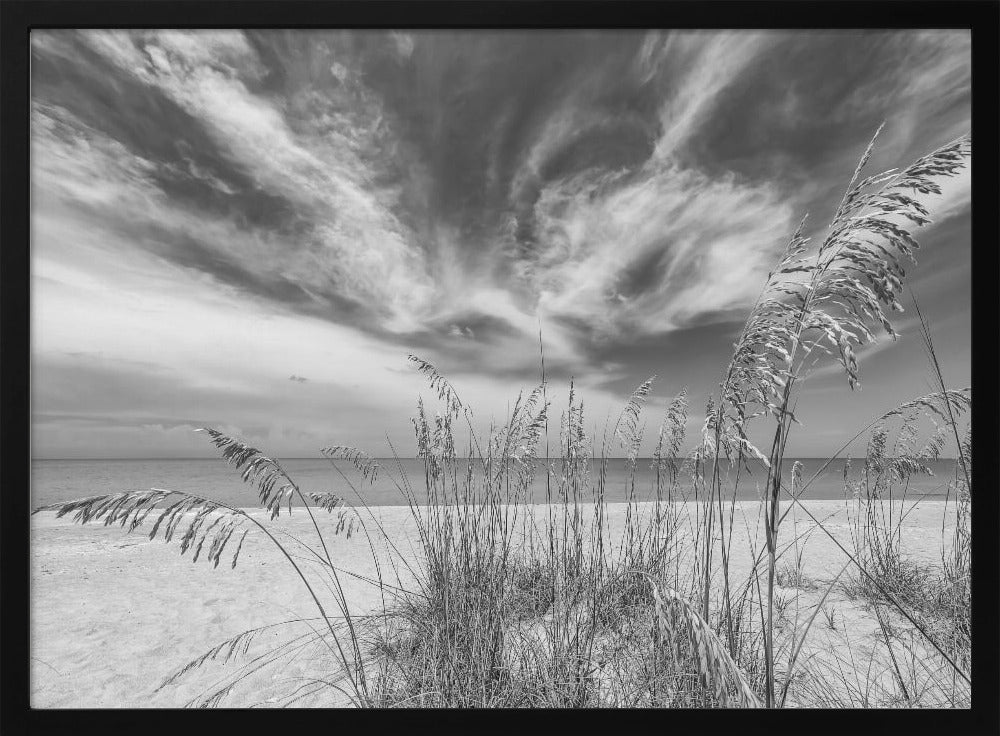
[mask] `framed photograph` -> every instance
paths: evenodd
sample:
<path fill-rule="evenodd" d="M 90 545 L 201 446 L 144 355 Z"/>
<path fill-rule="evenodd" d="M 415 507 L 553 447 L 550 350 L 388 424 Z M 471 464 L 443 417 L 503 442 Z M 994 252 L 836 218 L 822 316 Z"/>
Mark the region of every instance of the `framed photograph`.
<path fill-rule="evenodd" d="M 552 729 L 571 723 L 650 729 L 677 722 L 742 729 L 879 730 L 908 721 L 969 734 L 997 729 L 997 266 L 997 3 L 4 3 L 3 9 L 3 686 L 5 731 L 170 729 L 219 721 L 204 708 L 279 724 L 303 718 L 322 727 Z"/>

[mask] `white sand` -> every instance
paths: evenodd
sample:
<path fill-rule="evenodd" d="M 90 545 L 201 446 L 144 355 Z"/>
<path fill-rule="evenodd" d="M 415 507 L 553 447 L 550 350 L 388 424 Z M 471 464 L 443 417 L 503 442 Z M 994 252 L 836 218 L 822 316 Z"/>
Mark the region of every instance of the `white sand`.
<path fill-rule="evenodd" d="M 190 551 L 182 558 L 177 542 L 149 541 L 141 531 L 130 535 L 118 527 L 80 526 L 46 512 L 31 519 L 31 705 L 44 708 L 134 707 L 181 707 L 247 663 L 248 656 L 224 666 L 212 663 L 156 693 L 157 686 L 176 669 L 225 640 L 249 628 L 317 614 L 314 603 L 288 563 L 263 535 L 249 534 L 236 569 L 230 569 L 228 553 L 216 570 L 203 558 L 193 565 Z M 221 704 L 236 707 L 273 703 L 312 676 L 328 676 L 330 664 L 299 657 L 243 680 Z M 871 647 L 878 625 L 873 615 L 836 592 L 826 604 L 836 609 L 839 632 L 817 622 L 809 636 L 809 647 L 821 651 L 842 645 L 845 634 L 854 645 L 865 640 Z M 932 563 L 940 561 L 942 501 L 919 502 L 903 524 L 902 545 L 906 554 Z M 817 581 L 830 580 L 847 559 L 823 531 L 815 529 L 804 543 L 803 563 L 805 575 Z M 368 577 L 376 576 L 375 562 L 363 534 L 348 539 L 330 534 L 326 537 L 335 565 Z M 730 567 L 733 581 L 747 577 L 751 568 L 746 526 L 756 527 L 758 516 L 757 502 L 738 503 Z M 418 559 L 415 529 L 408 508 L 376 508 L 386 531 L 408 563 Z M 809 501 L 806 506 L 845 547 L 853 549 L 843 501 Z M 381 602 L 377 588 L 344 575 L 344 588 L 353 613 L 376 610 Z M 304 511 L 274 522 L 277 528 L 308 540 L 313 529 Z M 258 639 L 249 656 L 308 629 L 302 626 L 271 629 Z M 384 580 L 395 580 L 390 562 L 398 557 L 386 550 L 384 541 L 378 551 Z M 610 504 L 608 518 L 612 531 L 623 526 L 624 505 Z M 799 533 L 807 531 L 812 523 L 799 511 L 794 512 Z M 790 514 L 782 529 L 782 541 L 792 541 L 793 518 Z M 818 601 L 821 591 L 800 596 L 799 607 Z M 298 705 L 330 704 L 328 690 L 321 699 L 307 698 Z M 323 599 L 334 613 L 331 593 L 321 586 Z M 403 569 L 399 574 L 404 585 L 411 580 Z M 305 570 L 315 567 L 301 557 Z M 796 591 L 778 591 L 793 598 Z M 754 544 L 764 546 L 761 534 Z M 794 603 L 787 616 L 794 617 Z"/>

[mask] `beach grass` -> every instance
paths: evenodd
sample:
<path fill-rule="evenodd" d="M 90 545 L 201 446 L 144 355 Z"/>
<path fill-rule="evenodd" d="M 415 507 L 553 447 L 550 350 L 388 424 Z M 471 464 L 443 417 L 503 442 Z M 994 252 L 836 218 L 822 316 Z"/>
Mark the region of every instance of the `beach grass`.
<path fill-rule="evenodd" d="M 796 396 L 817 358 L 839 362 L 852 389 L 861 382 L 855 348 L 871 340 L 876 327 L 895 337 L 888 315 L 901 309 L 905 261 L 915 257 L 913 230 L 931 220 L 917 194 L 939 192 L 938 179 L 957 174 L 969 155 L 970 141 L 962 137 L 900 170 L 861 177 L 876 140 L 866 149 L 823 240 L 813 247 L 799 226 L 748 317 L 690 453 L 682 454 L 690 409 L 685 391 L 672 398 L 658 426 L 651 488 L 635 487 L 644 407 L 655 386 L 653 377 L 640 384 L 599 438 L 585 430 L 583 402 L 571 381 L 563 410 L 556 417 L 541 353 L 539 387 L 517 397 L 504 424 L 483 429 L 454 385 L 431 362 L 409 356 L 436 396 L 433 410 L 420 401 L 412 424 L 424 476 L 408 479 L 399 462 L 380 464 L 365 450 L 339 444 L 322 450 L 343 493 L 306 493 L 276 458 L 211 428 L 204 431 L 226 460 L 255 491 L 264 515 L 195 495 L 161 489 L 100 495 L 45 508 L 81 523 L 101 522 L 177 543 L 182 554 L 235 569 L 249 534 L 264 539 L 280 552 L 287 573 L 307 591 L 313 615 L 295 619 L 295 636 L 252 656 L 260 628 L 238 633 L 164 678 L 161 688 L 171 689 L 210 663 L 250 660 L 190 701 L 203 707 L 224 704 L 252 669 L 275 664 L 293 648 L 312 653 L 310 673 L 292 684 L 280 702 L 289 706 L 327 693 L 334 702 L 362 707 L 969 707 L 970 689 L 971 455 L 967 421 L 972 391 L 948 388 L 934 352 L 929 323 L 920 317 L 935 390 L 873 420 L 851 440 L 866 442 L 865 457 L 843 477 L 849 538 L 837 534 L 799 498 L 812 482 L 797 464 L 782 478 L 785 447 L 797 427 Z M 958 458 L 941 519 L 940 560 L 911 557 L 903 539 L 908 517 L 920 500 L 909 495 L 909 478 L 929 471 L 929 463 L 950 455 Z M 364 501 L 366 484 L 388 477 L 405 497 L 416 539 L 414 555 Z M 627 500 L 611 515 L 605 498 L 609 457 L 623 454 Z M 330 547 L 338 536 L 375 561 L 372 575 L 344 569 Z M 804 571 L 816 538 L 840 555 L 833 572 L 819 578 Z M 735 499 L 749 474 L 764 478 L 764 494 L 752 519 Z M 310 524 L 293 536 L 275 526 L 293 507 L 306 509 Z M 359 611 L 349 591 L 358 581 L 378 591 L 375 611 Z M 771 446 L 758 448 L 749 440 L 751 424 L 767 426 Z M 532 495 L 532 479 L 545 476 L 545 498 Z"/>

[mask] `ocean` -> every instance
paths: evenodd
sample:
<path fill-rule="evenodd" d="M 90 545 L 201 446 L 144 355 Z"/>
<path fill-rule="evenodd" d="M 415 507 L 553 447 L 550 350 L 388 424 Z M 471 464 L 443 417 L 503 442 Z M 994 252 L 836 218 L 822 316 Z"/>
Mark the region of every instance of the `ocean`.
<path fill-rule="evenodd" d="M 30 495 L 32 508 L 83 497 L 120 491 L 159 488 L 196 493 L 234 506 L 254 507 L 257 501 L 256 490 L 242 482 L 237 471 L 220 459 L 75 460 L 32 460 Z M 343 479 L 325 459 L 281 459 L 282 465 L 304 492 L 333 492 L 355 502 L 357 498 Z M 404 485 L 395 459 L 378 460 L 383 467 L 375 484 L 367 484 L 348 462 L 338 461 L 338 465 L 370 506 L 406 505 L 406 497 L 399 487 Z M 931 464 L 934 475 L 912 477 L 907 496 L 915 500 L 926 493 L 928 498 L 943 497 L 955 468 L 955 460 L 941 460 Z M 845 460 L 837 459 L 804 491 L 802 499 L 835 500 L 845 497 L 843 477 Z M 609 459 L 605 497 L 608 502 L 625 501 L 624 459 Z M 651 459 L 638 459 L 636 473 L 636 496 L 641 501 L 652 497 L 655 479 Z M 740 500 L 756 500 L 766 479 L 763 467 L 741 477 L 739 496 Z M 419 502 L 423 497 L 423 461 L 403 458 L 399 463 Z M 532 500 L 543 503 L 545 496 L 545 477 L 539 466 L 531 488 Z M 803 479 L 808 480 L 827 460 L 803 457 Z M 794 459 L 786 459 L 782 478 L 789 479 Z M 859 472 L 862 461 L 854 461 L 853 475 Z M 681 486 L 685 493 L 690 485 L 682 480 Z M 596 479 L 596 463 L 592 471 Z"/>

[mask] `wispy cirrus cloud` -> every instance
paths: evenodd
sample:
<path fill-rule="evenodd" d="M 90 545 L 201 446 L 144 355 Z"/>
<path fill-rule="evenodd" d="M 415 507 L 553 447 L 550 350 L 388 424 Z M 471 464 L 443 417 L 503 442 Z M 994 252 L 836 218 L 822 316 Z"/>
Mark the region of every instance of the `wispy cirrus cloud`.
<path fill-rule="evenodd" d="M 419 249 L 411 247 L 408 230 L 392 212 L 392 187 L 378 187 L 373 180 L 377 170 L 363 159 L 374 147 L 380 114 L 376 102 L 337 114 L 336 96 L 352 93 L 340 91 L 349 81 L 330 87 L 330 99 L 315 90 L 278 102 L 250 91 L 247 85 L 264 74 L 257 55 L 240 33 L 83 33 L 82 41 L 114 66 L 117 72 L 165 96 L 202 125 L 228 166 L 237 169 L 253 189 L 285 204 L 292 232 L 243 227 L 230 211 L 212 219 L 192 208 L 172 208 L 172 198 L 154 178 L 181 174 L 198 180 L 230 199 L 236 208 L 255 204 L 244 200 L 229 185 L 185 157 L 180 161 L 148 161 L 92 129 L 76 137 L 77 182 L 86 182 L 83 170 L 113 174 L 102 183 L 117 188 L 134 215 L 148 215 L 151 228 L 174 230 L 179 239 L 197 240 L 211 252 L 197 266 L 210 272 L 213 261 L 245 265 L 245 271 L 272 283 L 293 283 L 316 302 L 353 303 L 361 312 L 372 311 L 382 326 L 393 331 L 416 327 L 411 316 L 428 300 L 431 287 Z M 285 109 L 314 102 L 315 108 L 295 130 Z M 167 257 L 184 250 L 169 246 L 162 253 Z M 87 147 L 92 159 L 81 158 L 80 143 Z M 48 108 L 36 106 L 36 116 L 46 116 Z M 141 198 L 151 206 L 137 211 Z M 39 150 L 46 150 L 55 142 L 50 139 Z"/>
<path fill-rule="evenodd" d="M 968 128 L 970 99 L 969 38 L 965 33 L 553 32 L 38 31 L 32 34 L 32 126 L 33 268 L 38 283 L 36 360 L 56 365 L 66 348 L 134 361 L 151 350 L 144 333 L 157 334 L 158 360 L 177 380 L 173 393 L 182 405 L 205 405 L 199 386 L 233 395 L 276 385 L 312 427 L 305 397 L 360 386 L 370 392 L 397 379 L 398 356 L 419 351 L 484 399 L 539 378 L 539 327 L 543 330 L 547 375 L 558 381 L 573 375 L 608 406 L 650 372 L 672 374 L 672 383 L 703 380 L 705 364 L 723 364 L 731 341 L 777 254 L 806 210 L 816 237 L 878 122 L 888 122 L 872 168 L 902 165 Z M 939 228 L 927 231 L 931 263 L 952 236 L 967 237 L 969 179 L 955 179 L 937 204 Z M 396 392 L 389 390 L 367 413 L 343 397 L 331 399 L 347 423 L 377 437 Z M 952 315 L 965 307 L 943 295 L 961 269 L 927 275 L 934 282 L 932 310 Z M 109 419 L 122 410 L 93 391 L 93 415 Z M 65 416 L 65 400 L 42 392 L 40 412 Z M 237 412 L 245 426 L 264 426 L 263 411 Z M 93 371 L 88 379 L 110 391 L 116 378 Z M 261 360 L 259 351 L 286 351 L 289 361 Z M 217 380 L 223 365 L 240 365 L 225 381 Z M 77 334 L 97 330 L 88 347 Z"/>

